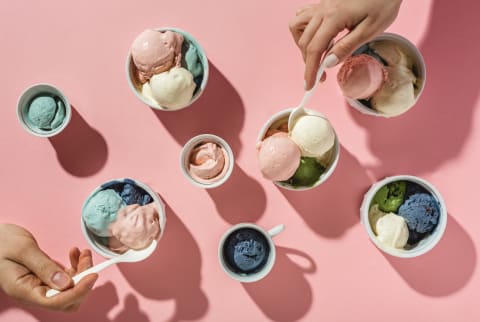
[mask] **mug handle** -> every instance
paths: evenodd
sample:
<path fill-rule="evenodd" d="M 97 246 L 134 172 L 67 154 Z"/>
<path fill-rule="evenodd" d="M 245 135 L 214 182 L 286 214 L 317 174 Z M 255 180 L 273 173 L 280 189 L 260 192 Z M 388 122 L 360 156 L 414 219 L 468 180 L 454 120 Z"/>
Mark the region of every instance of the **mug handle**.
<path fill-rule="evenodd" d="M 269 230 L 268 231 L 269 236 L 272 238 L 279 234 L 280 233 L 285 229 L 285 225 L 283 224 L 281 224 L 274 227 Z"/>

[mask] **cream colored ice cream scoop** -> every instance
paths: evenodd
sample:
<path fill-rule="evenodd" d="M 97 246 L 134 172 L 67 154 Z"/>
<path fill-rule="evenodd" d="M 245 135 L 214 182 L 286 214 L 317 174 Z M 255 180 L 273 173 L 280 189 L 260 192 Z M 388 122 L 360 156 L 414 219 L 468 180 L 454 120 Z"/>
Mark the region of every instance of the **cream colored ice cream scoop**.
<path fill-rule="evenodd" d="M 406 244 L 408 240 L 409 234 L 408 227 L 403 217 L 393 213 L 389 213 L 379 218 L 376 224 L 376 228 L 377 236 L 378 240 L 385 245 L 396 248 L 403 248 Z"/>

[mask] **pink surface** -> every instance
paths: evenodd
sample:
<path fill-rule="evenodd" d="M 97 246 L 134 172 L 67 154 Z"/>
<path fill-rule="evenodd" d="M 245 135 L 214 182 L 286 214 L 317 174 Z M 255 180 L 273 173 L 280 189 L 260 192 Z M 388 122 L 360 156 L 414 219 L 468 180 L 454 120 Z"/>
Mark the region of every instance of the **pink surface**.
<path fill-rule="evenodd" d="M 398 18 L 388 31 L 400 33 L 418 45 L 426 60 L 428 78 L 423 96 L 411 111 L 390 121 L 362 115 L 346 105 L 332 72 L 309 104 L 329 117 L 342 143 L 340 161 L 334 175 L 323 185 L 311 191 L 298 193 L 281 190 L 263 178 L 257 167 L 255 144 L 258 131 L 271 114 L 297 104 L 303 94 L 303 68 L 301 57 L 288 32 L 288 22 L 301 2 L 269 1 L 157 1 L 10 1 L 0 12 L 2 102 L 0 140 L 2 159 L 0 168 L 2 205 L 1 221 L 19 223 L 33 232 L 41 246 L 54 258 L 66 264 L 69 246 L 88 247 L 80 232 L 80 210 L 85 197 L 100 183 L 114 177 L 133 177 L 153 187 L 168 204 L 166 232 L 154 256 L 144 263 L 120 265 L 102 273 L 95 289 L 78 313 L 67 315 L 23 307 L 0 295 L 0 321 L 252 321 L 463 321 L 479 321 L 480 275 L 477 268 L 480 220 L 475 202 L 478 198 L 480 128 L 479 67 L 478 17 L 479 3 L 465 0 L 405 1 Z M 376 250 L 358 221 L 362 195 L 374 181 L 393 174 L 413 174 L 431 181 L 444 195 L 449 215 L 446 233 L 435 249 L 420 258 L 409 260 L 395 259 Z M 126 54 L 135 36 L 147 27 L 176 26 L 193 34 L 205 49 L 211 63 L 211 76 L 205 94 L 190 108 L 177 112 L 156 112 L 139 102 L 128 87 L 124 69 Z M 228 278 L 217 262 L 217 242 L 230 225 L 247 220 L 268 228 L 283 222 L 288 228 L 276 238 L 278 262 L 269 276 L 257 284 L 243 285 Z M 17 122 L 15 109 L 18 96 L 31 83 L 50 82 L 64 91 L 74 107 L 72 122 L 61 136 L 49 139 L 36 138 L 25 132 Z M 182 176 L 179 166 L 180 147 L 190 138 L 199 133 L 214 133 L 229 141 L 237 160 L 231 179 L 219 188 L 206 191 L 192 186 Z"/>

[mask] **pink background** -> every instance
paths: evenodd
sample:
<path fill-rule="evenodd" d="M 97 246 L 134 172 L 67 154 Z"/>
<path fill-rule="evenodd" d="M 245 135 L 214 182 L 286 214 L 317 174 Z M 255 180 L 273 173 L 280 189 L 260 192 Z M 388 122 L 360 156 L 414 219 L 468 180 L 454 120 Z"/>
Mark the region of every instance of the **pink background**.
<path fill-rule="evenodd" d="M 258 171 L 255 152 L 256 134 L 270 115 L 299 101 L 303 91 L 303 63 L 288 31 L 288 22 L 302 1 L 171 1 L 168 5 L 157 1 L 15 1 L 5 3 L 0 12 L 1 66 L 0 85 L 2 92 L 0 147 L 2 154 L 0 171 L 1 221 L 18 223 L 30 229 L 46 252 L 65 264 L 70 246 L 88 247 L 79 228 L 80 207 L 86 197 L 97 184 L 115 177 L 132 177 L 151 185 L 168 204 L 167 230 L 154 256 L 144 263 L 120 265 L 102 273 L 94 291 L 78 313 L 68 315 L 23 307 L 0 295 L 0 321 L 204 321 L 479 321 L 480 275 L 476 269 L 480 222 L 477 205 L 469 200 L 478 200 L 480 125 L 478 23 L 479 3 L 465 0 L 405 1 L 396 22 L 388 29 L 415 42 L 426 59 L 428 79 L 425 90 L 416 107 L 403 116 L 390 120 L 365 117 L 347 106 L 338 89 L 332 71 L 326 83 L 320 86 L 310 105 L 330 117 L 342 143 L 340 163 L 329 181 L 313 191 L 299 193 L 284 191 L 263 179 Z M 449 216 L 445 236 L 431 253 L 410 261 L 384 255 L 372 245 L 359 221 L 359 206 L 364 192 L 378 179 L 395 174 L 413 174 L 429 180 L 442 192 L 447 204 Z M 127 86 L 124 69 L 125 57 L 135 36 L 147 27 L 174 26 L 187 30 L 200 41 L 210 60 L 211 76 L 205 93 L 193 107 L 174 113 L 156 112 L 139 102 Z M 253 221 L 267 229 L 282 222 L 288 228 L 276 238 L 279 259 L 270 275 L 258 284 L 242 285 L 224 275 L 217 261 L 217 242 L 232 223 Z M 230 142 L 237 160 L 233 174 L 227 185 L 211 191 L 197 189 L 184 179 L 179 168 L 179 155 L 182 145 L 195 134 L 212 132 Z M 26 87 L 35 82 L 53 83 L 66 93 L 74 108 L 72 122 L 62 135 L 51 139 L 39 139 L 25 132 L 18 123 L 15 110 L 17 98 Z"/>

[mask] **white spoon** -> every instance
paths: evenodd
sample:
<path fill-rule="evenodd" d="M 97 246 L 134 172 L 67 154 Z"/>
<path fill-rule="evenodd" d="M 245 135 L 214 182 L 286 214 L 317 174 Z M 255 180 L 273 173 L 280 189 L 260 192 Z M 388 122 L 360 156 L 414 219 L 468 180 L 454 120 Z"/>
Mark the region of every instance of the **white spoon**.
<path fill-rule="evenodd" d="M 140 250 L 130 250 L 118 256 L 112 258 L 90 268 L 74 276 L 72 279 L 75 285 L 85 276 L 93 273 L 97 273 L 110 266 L 117 263 L 126 262 L 138 262 L 143 260 L 149 257 L 153 253 L 156 248 L 157 242 L 155 239 L 147 248 Z M 49 298 L 60 293 L 60 291 L 53 289 L 49 289 L 46 293 L 46 297 Z"/>
<path fill-rule="evenodd" d="M 321 61 L 319 69 L 317 73 L 316 78 L 314 85 L 310 90 L 306 91 L 304 95 L 302 100 L 298 106 L 293 109 L 289 116 L 288 123 L 288 131 L 291 132 L 296 121 L 302 116 L 307 115 L 311 115 L 304 109 L 308 101 L 318 85 L 319 81 L 323 74 L 326 67 L 335 65 L 338 60 L 334 54 L 330 54 L 322 61 Z"/>

